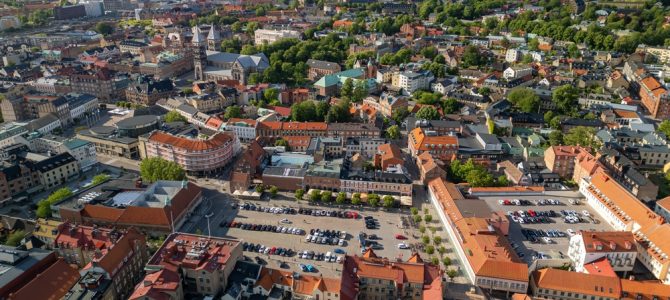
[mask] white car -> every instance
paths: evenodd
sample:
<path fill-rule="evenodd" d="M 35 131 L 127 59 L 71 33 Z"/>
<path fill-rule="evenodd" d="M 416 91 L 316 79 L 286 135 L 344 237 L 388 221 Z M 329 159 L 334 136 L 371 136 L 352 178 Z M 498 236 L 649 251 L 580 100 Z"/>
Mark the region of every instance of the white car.
<path fill-rule="evenodd" d="M 340 246 L 344 246 L 344 244 L 345 240 L 343 239 L 339 239 L 338 244 Z"/>
<path fill-rule="evenodd" d="M 409 249 L 409 246 L 407 244 L 403 243 L 399 243 L 398 246 L 399 249 Z"/>
<path fill-rule="evenodd" d="M 342 263 L 343 259 L 342 256 L 337 256 L 336 262 L 338 263 Z"/>
<path fill-rule="evenodd" d="M 553 242 L 551 238 L 547 237 L 543 237 L 543 241 L 547 244 L 551 244 Z"/>
<path fill-rule="evenodd" d="M 280 223 L 287 224 L 291 224 L 291 221 L 285 218 L 281 220 L 280 219 Z"/>
<path fill-rule="evenodd" d="M 589 217 L 590 215 L 590 214 L 587 210 L 583 210 L 582 213 L 585 217 Z"/>
<path fill-rule="evenodd" d="M 502 200 L 498 200 L 498 202 L 501 206 L 502 205 L 504 204 L 504 200 L 500 199 Z"/>
<path fill-rule="evenodd" d="M 310 242 L 312 238 L 312 236 L 311 235 L 307 235 L 305 238 L 305 242 Z"/>
<path fill-rule="evenodd" d="M 571 236 L 575 235 L 575 231 L 571 229 L 567 229 L 566 231 L 569 236 Z"/>

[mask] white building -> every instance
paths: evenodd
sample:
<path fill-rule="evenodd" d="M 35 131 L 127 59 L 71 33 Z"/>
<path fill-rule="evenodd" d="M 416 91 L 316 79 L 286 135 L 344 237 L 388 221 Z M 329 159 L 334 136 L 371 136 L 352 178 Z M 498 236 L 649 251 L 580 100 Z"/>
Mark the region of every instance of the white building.
<path fill-rule="evenodd" d="M 66 139 L 59 136 L 50 135 L 46 135 L 41 137 L 31 140 L 32 150 L 38 152 L 49 152 L 53 155 L 67 152 L 75 158 L 78 162 L 79 166 L 82 171 L 86 171 L 90 169 L 98 162 L 96 154 L 95 144 L 91 142 L 75 138 Z"/>
<path fill-rule="evenodd" d="M 57 128 L 61 128 L 62 124 L 61 121 L 56 114 L 51 113 L 38 118 L 31 121 L 27 124 L 26 128 L 31 132 L 38 132 L 42 134 L 48 134 L 52 132 Z"/>
<path fill-rule="evenodd" d="M 98 17 L 103 15 L 104 13 L 104 8 L 103 3 L 104 2 L 100 1 L 88 0 L 90 1 L 81 2 L 79 3 L 84 5 L 86 16 L 91 17 Z"/>
<path fill-rule="evenodd" d="M 98 98 L 94 96 L 87 94 L 70 93 L 63 96 L 67 99 L 70 112 L 70 118 L 74 120 L 75 119 L 81 119 L 84 115 L 88 113 L 92 113 L 98 109 Z"/>
<path fill-rule="evenodd" d="M 454 90 L 457 85 L 458 81 L 456 76 L 447 76 L 446 78 L 442 79 L 439 80 L 432 84 L 431 85 L 431 90 L 434 92 L 440 93 L 444 95 L 453 90 Z"/>
<path fill-rule="evenodd" d="M 398 88 L 402 88 L 404 92 L 410 95 L 417 90 L 426 90 L 430 88 L 430 84 L 435 79 L 431 72 L 427 71 L 413 72 L 415 71 L 407 71 L 398 73 L 393 81 L 394 85 Z"/>
<path fill-rule="evenodd" d="M 585 197 L 589 205 L 610 225 L 617 231 L 629 231 L 635 235 L 639 260 L 654 276 L 665 284 L 670 284 L 670 243 L 666 242 L 670 234 L 670 224 L 665 223 L 664 219 L 646 206 L 610 176 L 603 172 L 598 172 L 589 178 L 585 176 L 580 182 L 580 191 Z"/>
<path fill-rule="evenodd" d="M 626 272 L 632 270 L 636 260 L 637 252 L 634 236 L 631 232 L 623 231 L 595 232 L 597 231 L 586 231 L 575 234 L 571 237 L 569 243 L 568 254 L 576 271 L 591 273 L 592 269 L 589 264 L 606 257 L 615 272 Z"/>
<path fill-rule="evenodd" d="M 22 144 L 29 145 L 28 141 L 22 136 L 28 132 L 27 123 L 10 122 L 6 123 L 0 124 L 0 149 L 14 144 Z"/>
<path fill-rule="evenodd" d="M 248 142 L 254 140 L 256 137 L 256 130 L 257 122 L 252 119 L 231 119 L 223 125 L 223 129 L 227 131 L 231 131 L 238 137 L 241 142 Z"/>
<path fill-rule="evenodd" d="M 519 50 L 515 49 L 509 49 L 506 51 L 505 60 L 506 61 L 512 63 L 516 62 L 520 60 L 522 56 L 522 54 Z"/>
<path fill-rule="evenodd" d="M 527 75 L 532 74 L 532 68 L 527 66 L 515 66 L 513 67 L 508 67 L 503 73 L 503 77 L 508 80 L 513 79 L 519 78 Z"/>
<path fill-rule="evenodd" d="M 291 30 L 276 30 L 258 29 L 254 32 L 255 42 L 256 45 L 261 45 L 264 43 L 270 44 L 280 40 L 290 38 L 301 39 L 301 34 L 299 31 Z"/>

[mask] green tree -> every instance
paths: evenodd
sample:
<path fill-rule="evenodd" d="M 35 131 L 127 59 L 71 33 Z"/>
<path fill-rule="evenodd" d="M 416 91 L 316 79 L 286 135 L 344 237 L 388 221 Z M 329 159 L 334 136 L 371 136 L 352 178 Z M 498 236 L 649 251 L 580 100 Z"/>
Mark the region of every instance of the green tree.
<path fill-rule="evenodd" d="M 380 198 L 379 197 L 377 194 L 368 194 L 368 199 L 367 197 L 368 202 L 372 207 L 376 207 L 379 203 Z"/>
<path fill-rule="evenodd" d="M 435 250 L 435 247 L 432 245 L 428 245 L 425 249 L 427 254 L 431 255 L 434 254 Z"/>
<path fill-rule="evenodd" d="M 387 138 L 392 139 L 399 139 L 400 137 L 400 130 L 398 126 L 399 125 L 393 125 L 386 129 L 386 134 Z"/>
<path fill-rule="evenodd" d="M 349 99 L 352 99 L 354 91 L 354 86 L 353 79 L 349 78 L 347 78 L 342 86 L 341 90 L 340 91 L 340 95 L 341 97 L 345 97 Z"/>
<path fill-rule="evenodd" d="M 495 182 L 493 176 L 488 172 L 482 169 L 476 169 L 469 172 L 466 177 L 466 181 L 473 187 L 487 187 L 494 186 Z"/>
<path fill-rule="evenodd" d="M 17 230 L 9 234 L 5 243 L 5 245 L 14 247 L 18 246 L 26 235 L 25 231 L 21 230 Z"/>
<path fill-rule="evenodd" d="M 561 116 L 554 116 L 549 123 L 550 128 L 554 129 L 556 130 L 560 128 L 561 122 Z"/>
<path fill-rule="evenodd" d="M 242 108 L 239 106 L 233 105 L 235 106 L 231 106 L 227 107 L 224 114 L 224 118 L 225 118 L 228 120 L 232 118 L 240 118 L 242 115 Z"/>
<path fill-rule="evenodd" d="M 448 98 L 442 101 L 442 105 L 443 111 L 445 114 L 452 114 L 457 112 L 461 108 L 461 104 L 454 98 Z"/>
<path fill-rule="evenodd" d="M 576 111 L 578 106 L 577 100 L 579 96 L 579 90 L 575 87 L 571 85 L 567 84 L 555 89 L 552 93 L 552 101 L 555 103 L 558 110 L 563 113 L 567 113 L 571 112 Z"/>
<path fill-rule="evenodd" d="M 143 159 L 140 163 L 140 173 L 143 179 L 149 182 L 154 182 L 160 180 L 186 180 L 186 173 L 184 169 L 177 163 L 160 158 L 155 157 L 153 158 Z"/>
<path fill-rule="evenodd" d="M 539 46 L 539 40 L 536 38 L 534 38 L 529 40 L 527 46 L 528 44 L 528 49 L 533 51 L 537 51 Z"/>
<path fill-rule="evenodd" d="M 354 102 L 359 102 L 363 100 L 368 94 L 368 90 L 366 84 L 364 80 L 360 80 L 356 82 L 356 83 L 352 93 L 351 100 Z"/>
<path fill-rule="evenodd" d="M 540 103 L 540 99 L 538 95 L 532 90 L 528 88 L 514 88 L 509 94 L 507 98 L 515 107 L 524 112 L 536 112 L 538 108 Z"/>
<path fill-rule="evenodd" d="M 187 120 L 185 117 L 180 114 L 175 110 L 168 112 L 165 116 L 165 122 L 186 122 Z"/>
<path fill-rule="evenodd" d="M 432 219 L 432 215 L 428 214 L 425 214 L 423 218 L 426 223 L 428 223 L 432 222 L 433 218 Z"/>
<path fill-rule="evenodd" d="M 664 134 L 666 137 L 670 138 L 670 120 L 665 120 L 660 123 L 658 128 L 657 131 Z"/>
<path fill-rule="evenodd" d="M 479 52 L 479 51 L 476 46 L 470 45 L 465 48 L 461 60 L 463 66 L 467 68 L 467 67 L 474 66 L 480 66 L 484 64 L 485 62 L 482 57 L 482 56 Z"/>
<path fill-rule="evenodd" d="M 498 177 L 496 181 L 497 185 L 498 186 L 505 187 L 510 185 L 510 183 L 506 176 L 504 175 L 502 175 Z"/>
<path fill-rule="evenodd" d="M 262 184 L 260 184 L 255 187 L 255 191 L 262 194 L 265 191 L 266 187 Z"/>
<path fill-rule="evenodd" d="M 310 198 L 309 199 L 311 202 L 315 202 L 319 200 L 320 200 L 321 196 L 321 191 L 319 190 L 312 190 L 310 194 Z"/>
<path fill-rule="evenodd" d="M 321 201 L 325 203 L 329 203 L 332 199 L 332 192 L 330 191 L 323 191 L 321 195 Z"/>
<path fill-rule="evenodd" d="M 272 198 L 275 198 L 277 196 L 278 192 L 278 187 L 273 185 L 269 188 L 269 191 L 271 195 Z"/>
<path fill-rule="evenodd" d="M 406 118 L 410 114 L 407 108 L 408 107 L 401 107 L 392 111 L 392 118 L 397 124 L 401 124 Z"/>
<path fill-rule="evenodd" d="M 451 280 L 453 281 L 453 277 L 454 279 L 458 274 L 458 273 L 455 269 L 451 269 L 447 271 L 446 274 L 450 279 Z"/>
<path fill-rule="evenodd" d="M 439 236 L 434 236 L 433 238 L 433 242 L 436 246 L 437 245 L 441 244 L 442 240 L 443 239 Z"/>
<path fill-rule="evenodd" d="M 90 185 L 94 186 L 104 182 L 110 179 L 110 176 L 106 174 L 98 174 L 93 177 L 91 182 Z"/>
<path fill-rule="evenodd" d="M 289 146 L 288 141 L 282 138 L 280 138 L 276 140 L 274 144 L 276 146 L 282 146 L 287 147 Z"/>
<path fill-rule="evenodd" d="M 383 197 L 383 206 L 387 208 L 392 208 L 395 203 L 395 199 L 391 196 L 387 195 Z"/>
<path fill-rule="evenodd" d="M 267 102 L 269 103 L 270 102 L 273 100 L 277 100 L 279 95 L 279 91 L 275 88 L 268 88 L 263 91 L 263 99 Z"/>
<path fill-rule="evenodd" d="M 361 202 L 361 197 L 360 193 L 354 193 L 352 197 L 351 202 L 354 205 L 359 205 Z"/>
<path fill-rule="evenodd" d="M 411 209 L 410 207 L 410 211 L 412 215 L 417 215 L 419 211 L 418 210 L 416 207 L 412 207 Z"/>
<path fill-rule="evenodd" d="M 114 29 L 109 23 L 103 22 L 98 22 L 95 27 L 95 31 L 103 35 L 108 35 L 112 33 Z"/>
<path fill-rule="evenodd" d="M 438 55 L 438 51 L 436 47 L 432 46 L 429 46 L 424 48 L 419 52 L 426 58 L 432 60 Z"/>
<path fill-rule="evenodd" d="M 555 130 L 551 132 L 550 131 L 548 138 L 549 143 L 552 147 L 553 146 L 563 145 L 563 135 L 561 131 L 559 130 Z"/>
<path fill-rule="evenodd" d="M 297 189 L 295 192 L 295 198 L 299 200 L 302 200 L 305 191 L 302 189 Z"/>
<path fill-rule="evenodd" d="M 413 218 L 414 222 L 417 223 L 421 222 L 422 218 L 420 215 L 414 215 Z"/>
<path fill-rule="evenodd" d="M 61 188 L 57 190 L 51 194 L 46 199 L 42 200 L 38 203 L 38 207 L 36 212 L 37 218 L 46 218 L 51 216 L 51 205 L 52 205 L 60 201 L 73 195 L 72 191 L 66 187 L 65 188 Z"/>
<path fill-rule="evenodd" d="M 338 204 L 344 204 L 346 201 L 346 193 L 344 192 L 339 192 L 336 198 L 335 202 Z"/>
<path fill-rule="evenodd" d="M 564 137 L 564 141 L 565 145 L 589 147 L 596 150 L 600 148 L 601 142 L 596 135 L 596 129 L 591 127 L 578 126 L 571 129 L 568 132 Z"/>
<path fill-rule="evenodd" d="M 430 237 L 426 235 L 422 236 L 422 242 L 425 246 L 426 245 L 430 243 Z"/>
<path fill-rule="evenodd" d="M 314 101 L 304 101 L 300 103 L 296 103 L 291 106 L 291 116 L 294 121 L 304 122 L 309 121 L 318 121 L 317 114 L 316 106 Z"/>
<path fill-rule="evenodd" d="M 444 265 L 447 266 L 451 265 L 452 263 L 451 259 L 449 257 L 445 257 L 442 262 L 443 262 Z"/>
<path fill-rule="evenodd" d="M 437 120 L 440 119 L 440 115 L 438 111 L 433 107 L 429 106 L 423 106 L 417 111 L 416 116 L 417 119 L 433 120 Z"/>
<path fill-rule="evenodd" d="M 544 118 L 544 122 L 548 125 L 555 115 L 553 111 L 546 111 L 543 117 Z"/>

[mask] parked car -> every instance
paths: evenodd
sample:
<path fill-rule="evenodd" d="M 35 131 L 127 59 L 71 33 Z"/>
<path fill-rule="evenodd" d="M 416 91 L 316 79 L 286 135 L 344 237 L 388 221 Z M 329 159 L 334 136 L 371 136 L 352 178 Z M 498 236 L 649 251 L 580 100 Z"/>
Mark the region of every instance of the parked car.
<path fill-rule="evenodd" d="M 408 238 L 400 234 L 396 234 L 395 237 L 396 239 L 401 240 L 405 240 Z"/>
<path fill-rule="evenodd" d="M 399 249 L 409 249 L 409 246 L 407 244 L 403 243 L 399 243 L 398 246 Z"/>

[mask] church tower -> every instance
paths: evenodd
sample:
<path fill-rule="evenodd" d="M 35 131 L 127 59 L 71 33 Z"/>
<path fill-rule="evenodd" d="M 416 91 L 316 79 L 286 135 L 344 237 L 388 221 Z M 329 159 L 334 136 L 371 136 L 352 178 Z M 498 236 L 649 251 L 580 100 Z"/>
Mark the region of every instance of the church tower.
<path fill-rule="evenodd" d="M 220 51 L 221 42 L 221 38 L 220 34 L 216 29 L 215 25 L 212 24 L 209 31 L 207 38 L 207 50 L 214 51 Z"/>
<path fill-rule="evenodd" d="M 194 53 L 194 63 L 195 81 L 204 80 L 204 69 L 207 63 L 207 58 L 205 48 L 207 42 L 205 38 L 199 28 L 196 26 L 192 28 L 193 33 L 193 37 L 191 43 Z"/>

